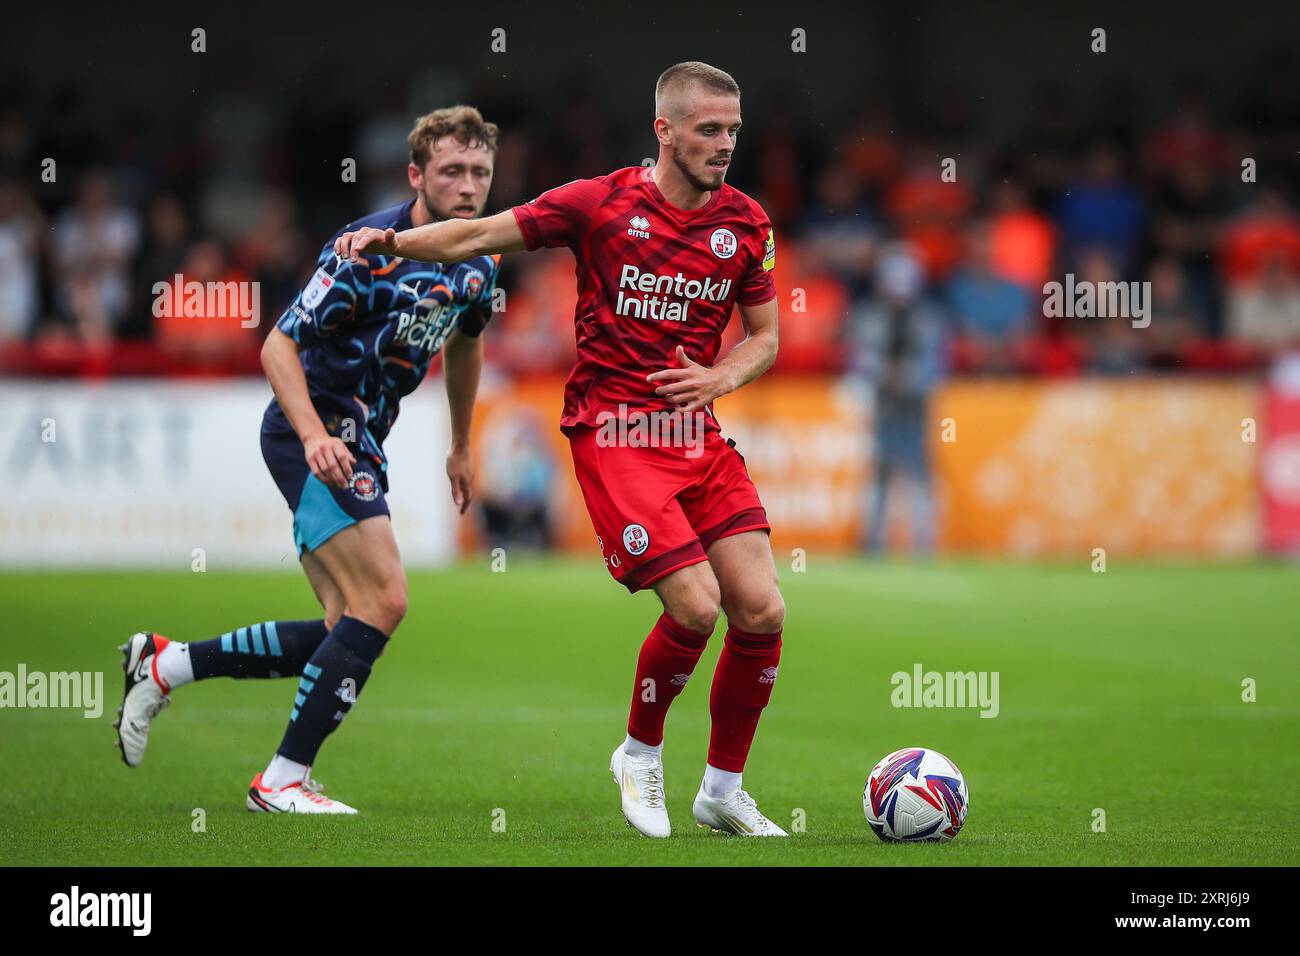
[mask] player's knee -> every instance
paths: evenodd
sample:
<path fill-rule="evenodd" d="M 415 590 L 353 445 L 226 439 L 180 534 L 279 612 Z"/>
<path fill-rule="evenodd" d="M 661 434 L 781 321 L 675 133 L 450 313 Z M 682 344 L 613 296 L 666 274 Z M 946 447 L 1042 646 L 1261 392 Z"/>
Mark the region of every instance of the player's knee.
<path fill-rule="evenodd" d="M 670 616 L 685 628 L 700 634 L 711 634 L 715 628 L 720 611 L 717 604 L 703 601 L 697 603 L 692 603 L 680 608 L 675 613 L 670 611 Z"/>
<path fill-rule="evenodd" d="M 405 580 L 400 579 L 371 590 L 349 602 L 349 614 L 390 635 L 394 632 L 406 614 L 408 604 Z"/>
<path fill-rule="evenodd" d="M 390 624 L 387 630 L 390 634 L 405 617 L 408 609 L 408 594 L 405 580 L 398 580 L 385 587 L 379 597 L 381 613 Z"/>
<path fill-rule="evenodd" d="M 656 590 L 669 617 L 683 627 L 696 633 L 711 634 L 715 628 L 720 612 L 721 593 L 718 581 L 707 563 L 699 563 L 674 572 L 656 585 Z"/>
<path fill-rule="evenodd" d="M 715 628 L 720 612 L 720 597 L 704 587 L 698 587 L 681 596 L 667 609 L 670 617 L 683 627 L 697 633 L 711 634 Z"/>
<path fill-rule="evenodd" d="M 785 617 L 785 604 L 782 596 L 777 588 L 773 587 L 768 590 L 752 596 L 746 596 L 734 602 L 730 602 L 726 610 L 729 624 L 743 631 L 761 634 L 771 634 L 783 629 Z"/>

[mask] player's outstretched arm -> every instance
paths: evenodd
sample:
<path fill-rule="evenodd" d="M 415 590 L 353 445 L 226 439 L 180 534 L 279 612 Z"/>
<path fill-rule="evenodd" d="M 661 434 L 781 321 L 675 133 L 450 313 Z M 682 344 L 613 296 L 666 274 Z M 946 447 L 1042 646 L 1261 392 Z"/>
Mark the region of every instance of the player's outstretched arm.
<path fill-rule="evenodd" d="M 513 212 L 507 210 L 485 218 L 472 220 L 452 219 L 397 232 L 391 228 L 384 230 L 366 227 L 354 232 L 345 232 L 336 239 L 334 249 L 336 255 L 358 261 L 362 254 L 395 256 L 422 261 L 441 262 L 456 262 L 482 255 L 499 254 L 525 250 L 525 241 Z"/>
<path fill-rule="evenodd" d="M 670 401 L 683 413 L 693 413 L 712 403 L 716 398 L 738 389 L 766 372 L 775 363 L 778 347 L 778 301 L 774 298 L 757 306 L 738 306 L 747 336 L 713 367 L 694 362 L 679 345 L 675 356 L 679 366 L 650 374 L 647 379 L 655 388 L 656 394 Z"/>

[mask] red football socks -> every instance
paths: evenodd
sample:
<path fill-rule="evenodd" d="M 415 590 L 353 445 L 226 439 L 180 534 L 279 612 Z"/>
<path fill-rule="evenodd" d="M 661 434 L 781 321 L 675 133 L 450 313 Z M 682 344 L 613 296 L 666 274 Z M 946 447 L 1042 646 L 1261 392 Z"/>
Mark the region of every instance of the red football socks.
<path fill-rule="evenodd" d="M 685 686 L 701 656 L 710 635 L 689 630 L 664 613 L 658 620 L 642 645 L 638 660 L 628 725 L 628 735 L 650 747 L 662 744 L 666 714 L 672 702 Z"/>
<path fill-rule="evenodd" d="M 766 634 L 746 632 L 730 626 L 726 632 L 725 643 L 716 668 L 710 696 L 712 727 L 708 758 L 709 766 L 736 773 L 742 772 L 763 709 L 769 701 L 777 674 L 781 644 L 781 632 Z"/>

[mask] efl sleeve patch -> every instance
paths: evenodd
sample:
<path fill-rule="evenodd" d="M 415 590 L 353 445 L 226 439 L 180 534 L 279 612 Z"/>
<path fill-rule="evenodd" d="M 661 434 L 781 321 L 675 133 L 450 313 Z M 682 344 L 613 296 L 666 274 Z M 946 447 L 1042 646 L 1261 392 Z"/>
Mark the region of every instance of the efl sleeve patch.
<path fill-rule="evenodd" d="M 302 305 L 307 309 L 315 309 L 324 299 L 335 281 L 323 268 L 318 268 L 302 294 Z"/>
<path fill-rule="evenodd" d="M 764 253 L 762 263 L 763 270 L 768 271 L 774 270 L 776 254 L 774 236 L 774 230 L 770 228 L 764 247 Z"/>

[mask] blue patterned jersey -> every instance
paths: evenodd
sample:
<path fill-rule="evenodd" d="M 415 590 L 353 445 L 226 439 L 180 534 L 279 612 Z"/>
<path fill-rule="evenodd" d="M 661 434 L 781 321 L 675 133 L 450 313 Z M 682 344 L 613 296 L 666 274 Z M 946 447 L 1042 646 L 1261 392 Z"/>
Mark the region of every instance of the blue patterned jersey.
<path fill-rule="evenodd" d="M 327 430 L 386 469 L 382 444 L 397 417 L 400 399 L 414 390 L 423 379 L 432 360 L 454 329 L 476 338 L 491 318 L 491 305 L 501 256 L 481 256 L 456 264 L 432 263 L 387 256 L 365 256 L 357 263 L 335 256 L 332 245 L 339 234 L 364 227 L 410 229 L 412 201 L 364 217 L 339 230 L 322 249 L 315 274 L 276 324 L 297 343 L 311 398 Z M 278 402 L 273 399 L 266 413 L 268 426 L 291 428 Z"/>

